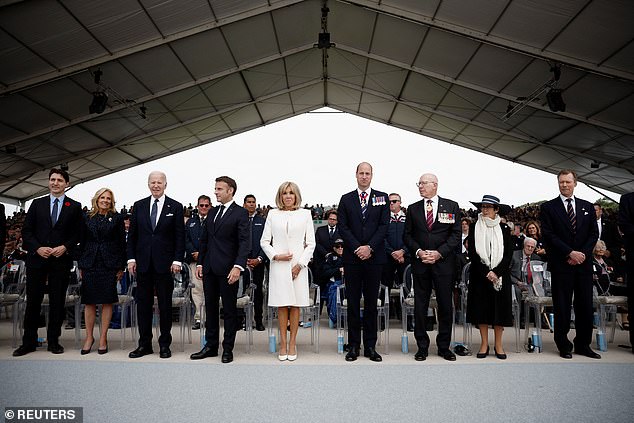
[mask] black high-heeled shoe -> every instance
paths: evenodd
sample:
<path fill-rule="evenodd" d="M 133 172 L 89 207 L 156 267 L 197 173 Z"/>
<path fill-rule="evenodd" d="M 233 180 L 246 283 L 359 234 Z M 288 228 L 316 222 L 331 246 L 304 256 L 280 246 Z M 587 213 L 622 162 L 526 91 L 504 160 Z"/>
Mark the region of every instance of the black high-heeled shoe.
<path fill-rule="evenodd" d="M 94 344 L 95 340 L 93 338 L 93 340 L 89 348 L 90 349 L 81 349 L 80 352 L 81 355 L 85 355 L 90 353 Z"/>
<path fill-rule="evenodd" d="M 503 360 L 507 359 L 507 354 L 505 353 L 498 353 L 495 347 L 494 346 L 494 350 L 495 356 L 499 359 Z"/>
<path fill-rule="evenodd" d="M 98 354 L 101 355 L 108 353 L 108 345 L 107 343 L 105 349 L 100 349 L 100 347 L 97 351 Z"/>
<path fill-rule="evenodd" d="M 487 346 L 487 349 L 485 353 L 480 353 L 479 351 L 476 355 L 477 358 L 480 359 L 486 358 L 489 354 L 489 346 Z"/>

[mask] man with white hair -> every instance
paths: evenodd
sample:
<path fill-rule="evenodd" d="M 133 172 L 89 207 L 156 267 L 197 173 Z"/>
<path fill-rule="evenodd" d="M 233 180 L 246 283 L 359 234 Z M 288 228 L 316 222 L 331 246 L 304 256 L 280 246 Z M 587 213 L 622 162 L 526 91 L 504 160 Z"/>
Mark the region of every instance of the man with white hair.
<path fill-rule="evenodd" d="M 152 353 L 152 323 L 154 296 L 156 290 L 160 320 L 160 328 L 159 345 L 161 358 L 171 358 L 170 343 L 171 345 L 173 274 L 180 273 L 185 251 L 185 236 L 182 204 L 166 196 L 165 191 L 167 184 L 166 176 L 163 172 L 153 171 L 148 178 L 148 187 L 152 195 L 136 202 L 133 207 L 127 245 L 128 271 L 130 275 L 135 275 L 137 279 L 137 300 L 139 335 L 138 347 L 128 354 L 130 358 L 138 358 Z"/>

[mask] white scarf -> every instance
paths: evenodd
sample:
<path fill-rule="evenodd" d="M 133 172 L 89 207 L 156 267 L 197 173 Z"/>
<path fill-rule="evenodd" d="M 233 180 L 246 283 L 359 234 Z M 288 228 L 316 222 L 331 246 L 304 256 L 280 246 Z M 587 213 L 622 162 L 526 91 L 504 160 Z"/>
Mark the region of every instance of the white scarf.
<path fill-rule="evenodd" d="M 474 236 L 476 252 L 480 258 L 482 263 L 490 269 L 494 268 L 502 261 L 504 250 L 504 245 L 503 236 L 500 224 L 500 218 L 498 214 L 494 219 L 485 217 L 480 213 L 477 221 L 475 225 L 475 232 Z M 495 290 L 501 290 L 501 277 L 494 285 Z"/>

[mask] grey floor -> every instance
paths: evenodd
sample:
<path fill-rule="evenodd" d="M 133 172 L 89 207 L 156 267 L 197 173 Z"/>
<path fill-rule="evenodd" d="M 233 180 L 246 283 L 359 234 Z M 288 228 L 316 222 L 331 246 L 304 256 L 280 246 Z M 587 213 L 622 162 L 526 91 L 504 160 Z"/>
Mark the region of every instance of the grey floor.
<path fill-rule="evenodd" d="M 433 355 L 423 364 L 413 361 L 411 350 L 416 349 L 410 333 L 410 354 L 400 353 L 400 330 L 391 330 L 390 352 L 380 364 L 361 358 L 356 363 L 347 363 L 336 351 L 336 331 L 322 326 L 319 355 L 311 350 L 309 329 L 299 329 L 299 359 L 295 362 L 279 362 L 268 350 L 267 332 L 255 332 L 255 344 L 250 354 L 246 354 L 244 332 L 238 333 L 234 363 L 225 366 L 216 358 L 193 362 L 187 357 L 198 349 L 197 338 L 182 351 L 174 344 L 172 359 L 160 360 L 157 354 L 136 360 L 127 359 L 127 353 L 135 346 L 130 341 L 124 350 L 119 349 L 119 331 L 110 331 L 111 352 L 102 356 L 92 353 L 82 357 L 73 347 L 74 331 L 65 330 L 62 342 L 68 350 L 57 357 L 41 349 L 22 358 L 13 358 L 9 323 L 3 320 L 0 324 L 0 378 L 2 385 L 0 408 L 11 406 L 84 406 L 84 422 L 250 421 L 254 422 L 319 421 L 369 421 L 373 422 L 418 421 L 550 422 L 631 421 L 634 409 L 631 393 L 634 387 L 634 353 L 617 345 L 627 342 L 626 332 L 620 331 L 601 361 L 576 356 L 571 360 L 563 360 L 556 354 L 551 335 L 544 331 L 544 350 L 543 354 L 515 353 L 513 329 L 504 332 L 509 360 L 501 361 L 491 356 L 484 360 L 460 356 L 454 364 Z"/>

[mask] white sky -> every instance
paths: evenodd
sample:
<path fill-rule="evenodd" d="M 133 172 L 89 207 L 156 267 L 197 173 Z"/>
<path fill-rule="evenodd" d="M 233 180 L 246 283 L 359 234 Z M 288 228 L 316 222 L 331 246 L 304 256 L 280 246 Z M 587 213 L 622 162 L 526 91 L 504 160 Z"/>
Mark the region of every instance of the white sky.
<path fill-rule="evenodd" d="M 438 195 L 460 202 L 460 207 L 471 208 L 469 201 L 479 201 L 484 193 L 498 196 L 503 203 L 514 205 L 554 198 L 558 193 L 556 176 L 534 169 L 348 114 L 340 113 L 308 113 L 181 153 L 72 187 L 67 195 L 90 207 L 90 199 L 99 188 L 106 186 L 114 191 L 118 209 L 148 195 L 147 176 L 153 169 L 167 173 L 168 182 L 166 194 L 184 204 L 195 203 L 199 194 L 208 194 L 214 204 L 213 187 L 215 176 L 226 175 L 233 177 L 238 185 L 236 199 L 239 205 L 247 193 L 254 193 L 259 204 L 274 204 L 274 196 L 279 185 L 287 179 L 299 185 L 304 203 L 331 205 L 339 202 L 341 195 L 356 188 L 355 169 L 359 162 L 368 160 L 374 167 L 373 188 L 401 194 L 405 207 L 420 199 L 416 183 L 422 173 L 435 173 L 439 179 Z M 580 183 L 574 193 L 579 197 L 592 202 L 602 196 Z M 618 202 L 620 195 L 600 189 Z M 16 206 L 7 206 L 7 213 L 14 211 Z"/>

